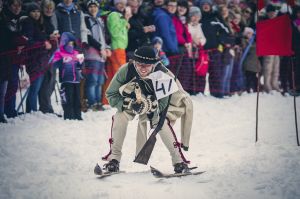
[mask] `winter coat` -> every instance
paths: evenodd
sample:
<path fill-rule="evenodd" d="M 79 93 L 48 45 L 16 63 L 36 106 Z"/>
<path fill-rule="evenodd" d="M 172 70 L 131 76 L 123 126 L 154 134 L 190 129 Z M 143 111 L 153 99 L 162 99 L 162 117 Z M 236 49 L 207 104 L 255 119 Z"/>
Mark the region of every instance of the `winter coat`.
<path fill-rule="evenodd" d="M 112 50 L 121 49 L 126 49 L 128 45 L 128 28 L 127 30 L 128 23 L 126 19 L 124 18 L 122 14 L 116 11 L 114 11 L 110 13 L 107 18 L 107 25 L 111 38 L 111 46 Z"/>
<path fill-rule="evenodd" d="M 30 17 L 23 17 L 20 19 L 21 27 L 21 34 L 28 38 L 26 46 L 27 50 L 26 62 L 25 63 L 27 72 L 28 72 L 31 77 L 35 75 L 39 75 L 43 73 L 47 67 L 48 59 L 48 52 L 45 48 L 44 44 L 45 40 L 46 42 L 47 36 L 42 25 L 37 21 Z"/>
<path fill-rule="evenodd" d="M 69 13 L 64 7 L 64 3 L 59 3 L 61 4 L 58 4 L 55 12 L 54 21 L 54 26 L 57 31 L 58 29 L 61 35 L 64 32 L 70 32 L 74 34 L 77 40 L 81 40 L 81 42 L 86 42 L 87 44 L 87 29 L 84 22 L 84 17 L 83 13 L 74 6 L 73 7 Z"/>
<path fill-rule="evenodd" d="M 72 83 L 80 83 L 81 75 L 81 71 L 82 65 L 79 61 L 77 57 L 78 53 L 79 52 L 75 50 L 74 49 L 72 53 L 67 52 L 64 48 L 65 45 L 70 41 L 74 41 L 75 39 L 71 33 L 64 33 L 62 36 L 60 43 L 60 48 L 54 54 L 52 62 L 53 63 L 55 67 L 59 68 L 59 79 L 61 83 L 67 83 L 65 82 Z"/>
<path fill-rule="evenodd" d="M 206 43 L 206 39 L 203 33 L 202 29 L 202 25 L 200 23 L 196 25 L 192 25 L 190 22 L 188 25 L 188 29 L 191 34 L 193 42 L 195 43 L 199 41 L 200 41 L 201 46 L 202 46 Z"/>
<path fill-rule="evenodd" d="M 248 53 L 245 58 L 243 64 L 243 69 L 246 71 L 256 72 L 260 72 L 261 70 L 261 65 L 256 54 L 256 44 L 254 41 L 253 43 L 248 52 Z"/>
<path fill-rule="evenodd" d="M 54 32 L 55 28 L 53 24 L 53 16 L 49 16 L 43 15 L 43 23 L 45 31 L 45 32 L 48 36 L 52 34 Z M 49 40 L 49 37 L 48 38 Z"/>
<path fill-rule="evenodd" d="M 179 45 L 181 46 L 187 43 L 192 43 L 192 38 L 190 33 L 188 29 L 187 30 L 187 26 L 182 23 L 178 16 L 174 15 L 172 18 L 173 23 L 176 31 L 176 35 L 178 42 Z"/>
<path fill-rule="evenodd" d="M 175 28 L 173 24 L 171 14 L 167 12 L 168 11 L 162 8 L 155 8 L 152 14 L 153 18 L 153 21 L 156 28 L 156 33 L 155 31 L 154 36 L 158 36 L 162 38 L 163 42 L 163 51 L 167 53 L 168 54 L 177 54 L 179 53 L 177 37 Z"/>
<path fill-rule="evenodd" d="M 130 28 L 128 32 L 128 36 L 129 40 L 128 46 L 126 50 L 129 51 L 133 51 L 140 47 L 144 45 L 149 45 L 150 43 L 150 41 L 151 33 L 145 33 L 143 27 L 144 29 L 144 26 L 152 25 L 150 24 L 146 24 L 146 20 L 145 19 L 141 17 L 140 12 L 136 13 L 138 14 L 133 14 L 133 15 L 129 20 Z"/>
<path fill-rule="evenodd" d="M 0 81 L 4 81 L 8 80 L 12 78 L 12 67 L 13 61 L 17 56 L 16 48 L 19 44 L 18 41 L 20 40 L 21 36 L 19 32 L 18 25 L 18 21 L 20 17 L 21 13 L 20 15 L 15 15 L 6 8 L 4 8 L 0 14 Z"/>
<path fill-rule="evenodd" d="M 233 38 L 230 37 L 230 32 L 228 28 L 219 20 L 215 14 L 211 13 L 207 13 L 203 12 L 203 16 L 201 20 L 202 25 L 202 29 L 207 41 L 205 45 L 204 44 L 204 49 L 215 49 L 221 44 L 233 44 L 234 42 Z"/>
<path fill-rule="evenodd" d="M 85 23 L 88 30 L 88 41 L 89 47 L 85 51 L 85 60 L 92 60 L 104 62 L 105 60 L 101 57 L 100 52 L 102 50 L 108 48 L 105 41 L 105 35 L 104 31 L 105 27 L 103 22 L 101 18 L 99 17 L 95 18 L 89 15 L 85 15 Z"/>

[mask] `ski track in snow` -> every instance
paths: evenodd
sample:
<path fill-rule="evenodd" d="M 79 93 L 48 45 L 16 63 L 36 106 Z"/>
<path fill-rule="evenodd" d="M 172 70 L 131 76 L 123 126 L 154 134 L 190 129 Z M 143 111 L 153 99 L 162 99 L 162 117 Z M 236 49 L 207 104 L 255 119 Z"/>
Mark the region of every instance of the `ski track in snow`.
<path fill-rule="evenodd" d="M 272 95 L 260 94 L 258 131 L 259 141 L 255 144 L 255 116 L 256 94 L 245 94 L 241 97 L 235 96 L 228 99 L 217 99 L 212 97 L 202 96 L 192 97 L 194 104 L 194 118 L 189 152 L 185 152 L 186 158 L 192 161 L 192 166 L 197 166 L 207 172 L 202 175 L 168 179 L 158 179 L 151 176 L 149 164 L 169 174 L 173 169 L 169 154 L 159 137 L 148 166 L 133 163 L 135 153 L 136 119 L 129 124 L 127 135 L 124 143 L 121 170 L 125 170 L 126 174 L 120 174 L 99 180 L 93 173 L 93 169 L 98 161 L 102 166 L 105 162 L 101 161 L 101 156 L 106 155 L 109 150 L 108 140 L 111 126 L 111 116 L 115 113 L 115 108 L 102 112 L 88 112 L 83 115 L 84 121 L 66 121 L 49 114 L 45 115 L 39 112 L 25 115 L 14 120 L 10 119 L 8 124 L 0 126 L 0 199 L 6 199 L 70 199 L 76 198 L 99 199 L 123 199 L 182 198 L 197 199 L 201 198 L 210 199 L 300 199 L 300 147 L 297 148 L 292 97 L 282 97 L 278 92 Z M 180 122 L 176 122 L 174 130 L 179 132 Z M 55 106 L 58 113 L 61 107 Z"/>

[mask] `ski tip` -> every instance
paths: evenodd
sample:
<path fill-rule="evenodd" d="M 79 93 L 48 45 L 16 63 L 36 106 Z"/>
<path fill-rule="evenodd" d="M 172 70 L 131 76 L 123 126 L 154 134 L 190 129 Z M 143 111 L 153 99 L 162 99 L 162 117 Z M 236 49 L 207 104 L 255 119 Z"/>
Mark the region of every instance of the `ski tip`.
<path fill-rule="evenodd" d="M 94 174 L 97 175 L 102 175 L 103 173 L 102 169 L 101 168 L 98 163 L 97 163 L 95 167 L 94 168 Z"/>

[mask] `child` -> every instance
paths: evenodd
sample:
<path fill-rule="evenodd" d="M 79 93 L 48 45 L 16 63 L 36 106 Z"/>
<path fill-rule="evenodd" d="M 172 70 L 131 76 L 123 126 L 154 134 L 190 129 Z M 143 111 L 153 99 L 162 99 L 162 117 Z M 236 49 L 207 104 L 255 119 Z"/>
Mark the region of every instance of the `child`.
<path fill-rule="evenodd" d="M 245 72 L 246 82 L 246 89 L 248 93 L 253 92 L 257 92 L 257 87 L 258 77 L 257 73 L 260 72 L 261 68 L 260 62 L 256 54 L 256 47 L 254 31 L 252 28 L 246 27 L 244 30 L 243 35 L 244 39 L 243 44 L 243 51 L 244 51 L 240 61 L 240 65 L 241 63 Z"/>
<path fill-rule="evenodd" d="M 78 54 L 78 51 L 74 50 L 74 46 L 76 38 L 72 33 L 68 32 L 64 32 L 61 37 L 60 46 L 59 50 L 54 53 L 53 62 L 55 67 L 59 67 L 59 78 L 61 85 L 60 95 L 61 94 L 62 105 L 64 112 L 64 119 L 73 119 L 82 120 L 81 114 L 80 101 L 80 87 L 81 69 L 84 58 L 83 54 Z"/>
<path fill-rule="evenodd" d="M 159 37 L 154 37 L 152 40 L 152 44 L 153 46 L 157 51 L 159 58 L 160 56 L 161 62 L 165 65 L 163 66 L 168 67 L 170 64 L 169 60 L 166 55 L 165 52 L 163 52 L 162 48 L 163 44 L 163 40 Z"/>

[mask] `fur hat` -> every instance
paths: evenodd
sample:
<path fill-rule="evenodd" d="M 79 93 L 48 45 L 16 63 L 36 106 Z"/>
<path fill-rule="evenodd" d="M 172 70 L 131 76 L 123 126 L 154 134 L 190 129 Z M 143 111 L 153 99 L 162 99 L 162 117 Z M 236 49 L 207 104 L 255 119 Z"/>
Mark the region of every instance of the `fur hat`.
<path fill-rule="evenodd" d="M 147 46 L 143 46 L 134 51 L 133 60 L 134 60 L 141 63 L 148 64 L 154 64 L 160 60 L 160 59 L 157 54 L 156 50 L 152 47 Z"/>
<path fill-rule="evenodd" d="M 191 7 L 190 8 L 189 13 L 189 17 L 196 16 L 200 16 L 201 19 L 202 14 L 201 16 L 201 11 L 198 7 L 194 6 L 193 6 Z"/>

